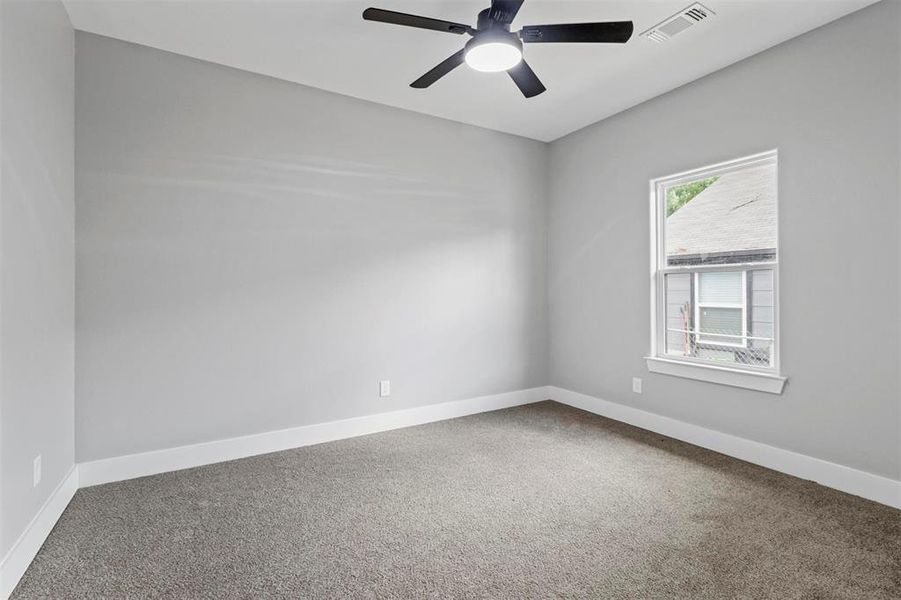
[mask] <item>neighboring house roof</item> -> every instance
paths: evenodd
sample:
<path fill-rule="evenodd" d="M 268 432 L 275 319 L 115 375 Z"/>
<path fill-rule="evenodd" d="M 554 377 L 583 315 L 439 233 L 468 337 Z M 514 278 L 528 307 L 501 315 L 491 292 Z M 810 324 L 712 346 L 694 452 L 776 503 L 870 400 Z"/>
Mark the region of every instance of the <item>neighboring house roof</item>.
<path fill-rule="evenodd" d="M 719 179 L 666 219 L 666 256 L 676 258 L 675 262 L 688 262 L 703 261 L 725 254 L 749 255 L 772 253 L 777 245 L 776 212 L 776 173 L 774 165 L 763 165 L 721 175 Z"/>

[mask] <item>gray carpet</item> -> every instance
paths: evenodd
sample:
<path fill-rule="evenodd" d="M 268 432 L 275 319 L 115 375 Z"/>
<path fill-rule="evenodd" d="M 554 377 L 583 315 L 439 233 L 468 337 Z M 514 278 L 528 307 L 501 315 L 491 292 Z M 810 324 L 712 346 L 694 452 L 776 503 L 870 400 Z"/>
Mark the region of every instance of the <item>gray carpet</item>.
<path fill-rule="evenodd" d="M 666 598 L 832 598 L 901 599 L 901 515 L 899 511 L 558 404 L 544 403 L 80 490 L 16 590 L 12 598 L 213 598 Z"/>

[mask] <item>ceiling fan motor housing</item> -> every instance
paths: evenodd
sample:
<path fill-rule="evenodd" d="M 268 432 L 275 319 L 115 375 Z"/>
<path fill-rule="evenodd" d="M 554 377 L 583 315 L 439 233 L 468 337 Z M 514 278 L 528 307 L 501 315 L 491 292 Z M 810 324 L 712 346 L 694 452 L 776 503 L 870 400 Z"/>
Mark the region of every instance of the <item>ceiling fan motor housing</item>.
<path fill-rule="evenodd" d="M 477 32 L 471 39 L 467 41 L 464 47 L 464 51 L 468 52 L 472 47 L 489 43 L 504 43 L 515 47 L 522 51 L 523 45 L 518 35 L 503 28 L 496 28 Z"/>
<path fill-rule="evenodd" d="M 501 29 L 509 32 L 509 23 L 500 22 L 490 17 L 490 9 L 485 9 L 480 12 L 477 17 L 477 28 L 478 32 L 485 32 L 492 29 L 496 30 Z"/>

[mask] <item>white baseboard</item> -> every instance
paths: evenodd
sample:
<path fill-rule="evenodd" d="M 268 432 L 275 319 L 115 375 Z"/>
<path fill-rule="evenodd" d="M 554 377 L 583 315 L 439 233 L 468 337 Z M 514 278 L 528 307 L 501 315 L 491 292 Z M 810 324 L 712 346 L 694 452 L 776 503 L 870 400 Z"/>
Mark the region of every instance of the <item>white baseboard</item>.
<path fill-rule="evenodd" d="M 81 487 L 96 485 L 247 457 L 437 421 L 541 401 L 549 398 L 546 386 L 528 389 L 365 416 L 221 440 L 79 463 L 79 479 Z"/>
<path fill-rule="evenodd" d="M 822 485 L 897 508 L 901 508 L 901 482 L 834 463 L 680 421 L 631 407 L 549 385 L 549 397 L 558 402 L 715 451 L 800 478 L 814 481 Z"/>
<path fill-rule="evenodd" d="M 79 473 L 78 466 L 74 465 L 48 498 L 0 563 L 0 599 L 7 599 L 16 586 L 79 487 Z"/>

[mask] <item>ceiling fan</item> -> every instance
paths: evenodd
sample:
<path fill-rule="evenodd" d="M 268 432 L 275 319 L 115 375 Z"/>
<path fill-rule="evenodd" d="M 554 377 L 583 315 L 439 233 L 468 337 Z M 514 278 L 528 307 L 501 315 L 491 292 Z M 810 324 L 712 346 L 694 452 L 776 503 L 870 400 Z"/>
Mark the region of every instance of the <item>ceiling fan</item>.
<path fill-rule="evenodd" d="M 491 0 L 491 6 L 478 14 L 476 27 L 442 20 L 375 8 L 367 8 L 363 13 L 364 19 L 461 35 L 468 34 L 472 37 L 461 50 L 446 59 L 409 85 L 414 88 L 426 88 L 465 62 L 473 69 L 484 72 L 507 72 L 527 99 L 546 91 L 545 87 L 523 58 L 522 53 L 523 43 L 626 43 L 633 33 L 633 22 L 627 21 L 541 25 L 525 26 L 517 32 L 510 32 L 510 26 L 525 0 Z"/>

